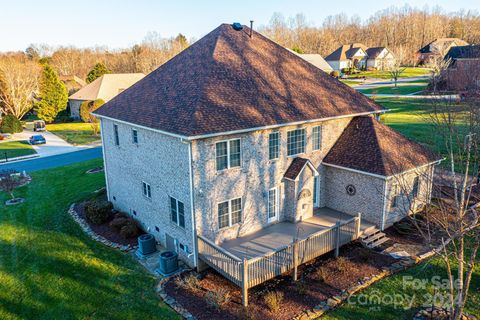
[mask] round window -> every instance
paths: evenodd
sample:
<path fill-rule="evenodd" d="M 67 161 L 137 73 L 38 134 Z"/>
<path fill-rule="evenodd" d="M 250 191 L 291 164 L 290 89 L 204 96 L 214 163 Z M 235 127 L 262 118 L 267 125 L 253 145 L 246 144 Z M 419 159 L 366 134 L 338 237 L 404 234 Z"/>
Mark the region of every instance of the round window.
<path fill-rule="evenodd" d="M 356 191 L 356 190 L 355 186 L 350 184 L 351 185 L 347 185 L 346 188 L 346 190 L 347 194 L 351 196 L 355 195 Z"/>

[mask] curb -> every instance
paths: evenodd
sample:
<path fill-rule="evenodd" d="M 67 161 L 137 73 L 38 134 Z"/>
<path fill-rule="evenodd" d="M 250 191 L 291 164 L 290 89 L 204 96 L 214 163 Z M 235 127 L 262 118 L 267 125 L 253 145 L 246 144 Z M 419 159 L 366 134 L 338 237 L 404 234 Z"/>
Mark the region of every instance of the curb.
<path fill-rule="evenodd" d="M 19 161 L 26 160 L 27 160 L 40 157 L 40 155 L 39 154 L 35 154 L 33 155 L 21 156 L 19 157 L 11 158 L 7 161 L 3 159 L 0 160 L 0 165 L 4 164 L 8 164 Z"/>

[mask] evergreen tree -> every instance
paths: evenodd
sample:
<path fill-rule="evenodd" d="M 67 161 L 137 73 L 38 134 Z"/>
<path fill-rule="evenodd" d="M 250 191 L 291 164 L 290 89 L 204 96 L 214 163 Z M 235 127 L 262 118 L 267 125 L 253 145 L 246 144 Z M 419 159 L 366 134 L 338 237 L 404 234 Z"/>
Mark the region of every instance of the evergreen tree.
<path fill-rule="evenodd" d="M 39 88 L 39 95 L 37 96 L 37 100 L 34 107 L 38 117 L 47 122 L 52 122 L 59 112 L 66 109 L 68 101 L 68 92 L 64 83 L 60 81 L 56 72 L 48 63 L 43 66 L 43 71 Z"/>
<path fill-rule="evenodd" d="M 102 75 L 111 73 L 111 69 L 110 71 L 103 63 L 97 63 L 94 67 L 87 75 L 86 82 L 89 83 L 93 82 L 96 79 L 102 76 Z"/>

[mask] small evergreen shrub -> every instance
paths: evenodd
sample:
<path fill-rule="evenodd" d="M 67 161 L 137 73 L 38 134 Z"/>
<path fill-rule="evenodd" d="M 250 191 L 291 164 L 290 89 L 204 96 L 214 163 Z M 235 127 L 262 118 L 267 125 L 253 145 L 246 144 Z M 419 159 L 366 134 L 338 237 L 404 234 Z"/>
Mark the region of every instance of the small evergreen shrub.
<path fill-rule="evenodd" d="M 116 230 L 118 232 L 120 231 L 122 227 L 128 224 L 128 218 L 124 217 L 115 217 L 109 224 L 109 226 Z"/>
<path fill-rule="evenodd" d="M 140 230 L 137 225 L 132 219 L 130 222 L 125 225 L 121 227 L 119 232 L 122 237 L 126 239 L 137 237 L 140 233 Z"/>
<path fill-rule="evenodd" d="M 94 224 L 99 225 L 105 223 L 109 218 L 111 214 L 113 207 L 112 203 L 108 201 L 88 201 L 85 206 L 85 214 L 88 220 Z"/>
<path fill-rule="evenodd" d="M 19 133 L 23 131 L 22 125 L 21 123 L 14 115 L 8 114 L 3 117 L 1 121 L 0 128 L 0 132 L 3 133 L 7 133 L 11 134 L 15 133 Z"/>
<path fill-rule="evenodd" d="M 340 75 L 341 74 L 337 71 L 333 71 L 329 74 L 333 77 L 338 78 Z"/>

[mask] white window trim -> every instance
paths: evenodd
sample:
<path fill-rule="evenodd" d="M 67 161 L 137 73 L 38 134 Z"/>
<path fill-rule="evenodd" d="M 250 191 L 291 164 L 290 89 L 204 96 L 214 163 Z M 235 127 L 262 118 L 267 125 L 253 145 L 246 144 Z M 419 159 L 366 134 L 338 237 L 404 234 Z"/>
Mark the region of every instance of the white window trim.
<path fill-rule="evenodd" d="M 273 131 L 275 132 L 270 132 L 268 135 L 268 159 L 271 161 L 275 161 L 279 159 L 280 157 L 280 145 L 281 139 L 280 132 L 278 131 Z M 273 158 L 270 158 L 270 137 L 272 134 L 276 134 L 277 136 L 277 157 Z"/>
<path fill-rule="evenodd" d="M 269 189 L 268 193 L 267 210 L 267 221 L 268 223 L 272 223 L 279 220 L 279 190 L 278 186 Z M 275 200 L 274 198 L 275 204 L 275 216 L 271 217 L 270 216 L 270 191 L 274 191 L 273 190 L 275 191 Z"/>
<path fill-rule="evenodd" d="M 241 168 L 242 166 L 242 157 L 243 159 L 242 150 L 242 142 L 241 138 L 236 138 L 234 139 L 222 140 L 215 142 L 215 168 L 217 168 L 217 144 L 219 143 L 226 142 L 227 148 L 227 167 L 223 169 L 217 169 L 217 171 L 222 171 L 234 168 Z M 230 160 L 230 141 L 236 141 L 234 140 L 239 140 L 240 152 L 240 162 L 239 166 L 231 167 Z"/>
<path fill-rule="evenodd" d="M 152 190 L 151 185 L 144 181 L 142 181 L 142 193 L 145 198 L 150 199 L 152 198 Z M 145 186 L 145 191 L 144 188 L 144 184 Z M 145 192 L 146 190 L 146 194 Z"/>
<path fill-rule="evenodd" d="M 320 125 L 312 128 L 312 150 L 315 151 L 320 151 L 322 148 L 322 133 L 323 129 L 321 125 Z M 315 148 L 315 139 L 316 141 L 315 134 L 315 129 L 318 128 L 318 134 L 319 134 L 318 138 L 319 148 Z"/>
<path fill-rule="evenodd" d="M 287 131 L 287 157 L 295 157 L 299 155 L 306 154 L 306 147 L 307 143 L 306 130 L 305 128 L 298 128 L 296 129 L 295 129 Z M 299 130 L 303 130 L 304 140 L 304 148 L 303 152 L 298 153 L 290 155 L 288 155 L 288 133 L 291 132 L 296 131 Z"/>
<path fill-rule="evenodd" d="M 219 209 L 218 211 L 219 204 L 223 203 L 228 202 L 228 226 L 222 227 L 221 228 L 219 224 L 218 227 L 219 231 L 220 230 L 229 228 L 241 223 L 243 220 L 243 199 L 240 197 L 235 197 L 237 198 L 233 198 L 223 201 L 217 202 L 217 223 L 219 223 Z M 240 211 L 240 220 L 238 223 L 232 224 L 232 201 L 239 199 L 240 199 L 241 210 Z"/>
<path fill-rule="evenodd" d="M 172 196 L 169 195 L 169 210 L 170 208 L 169 214 L 169 218 L 170 222 L 179 227 L 183 229 L 185 228 L 185 203 Z M 174 199 L 176 203 L 176 214 L 177 222 L 176 222 L 172 220 L 171 209 L 172 211 L 171 203 L 171 199 Z M 180 201 L 183 205 L 184 209 L 184 215 L 183 213 L 184 219 L 184 226 L 181 226 L 180 223 L 180 219 L 179 208 L 178 204 Z"/>

